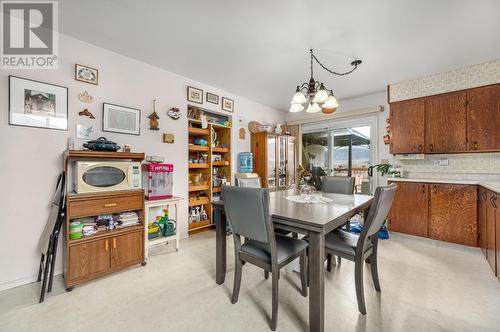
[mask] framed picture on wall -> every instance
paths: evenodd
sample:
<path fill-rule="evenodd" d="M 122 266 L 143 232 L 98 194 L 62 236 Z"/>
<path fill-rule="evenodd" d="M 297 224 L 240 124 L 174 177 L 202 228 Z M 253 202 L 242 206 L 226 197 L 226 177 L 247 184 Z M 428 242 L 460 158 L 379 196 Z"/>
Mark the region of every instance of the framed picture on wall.
<path fill-rule="evenodd" d="M 103 131 L 135 135 L 140 135 L 140 118 L 141 110 L 133 108 L 123 106 L 107 103 L 103 103 Z"/>
<path fill-rule="evenodd" d="M 224 97 L 222 97 L 222 110 L 232 112 L 234 111 L 234 101 L 228 98 Z"/>
<path fill-rule="evenodd" d="M 203 90 L 189 86 L 187 88 L 187 100 L 191 102 L 202 104 L 203 102 Z"/>
<path fill-rule="evenodd" d="M 78 64 L 75 64 L 75 80 L 96 85 L 98 85 L 98 70 L 94 68 Z"/>
<path fill-rule="evenodd" d="M 206 101 L 217 105 L 219 104 L 219 96 L 208 92 L 206 94 Z"/>
<path fill-rule="evenodd" d="M 61 130 L 68 130 L 68 88 L 43 82 L 33 80 L 9 75 L 9 124 L 12 125 Z"/>

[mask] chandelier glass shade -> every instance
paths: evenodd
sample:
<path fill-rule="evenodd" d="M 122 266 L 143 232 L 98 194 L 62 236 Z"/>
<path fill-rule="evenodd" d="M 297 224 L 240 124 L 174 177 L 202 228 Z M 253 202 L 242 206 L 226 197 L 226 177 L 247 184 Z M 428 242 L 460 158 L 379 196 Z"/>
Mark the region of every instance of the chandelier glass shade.
<path fill-rule="evenodd" d="M 326 88 L 324 84 L 315 80 L 313 76 L 313 59 L 325 70 L 334 75 L 343 76 L 352 73 L 363 62 L 360 60 L 356 60 L 350 63 L 353 67 L 351 70 L 343 73 L 339 73 L 326 68 L 316 57 L 311 48 L 310 53 L 310 66 L 311 74 L 309 82 L 304 83 L 296 87 L 296 90 L 292 98 L 291 103 L 290 112 L 300 112 L 305 109 L 307 113 L 316 113 L 322 111 L 325 113 L 333 113 L 339 105 L 332 90 Z"/>

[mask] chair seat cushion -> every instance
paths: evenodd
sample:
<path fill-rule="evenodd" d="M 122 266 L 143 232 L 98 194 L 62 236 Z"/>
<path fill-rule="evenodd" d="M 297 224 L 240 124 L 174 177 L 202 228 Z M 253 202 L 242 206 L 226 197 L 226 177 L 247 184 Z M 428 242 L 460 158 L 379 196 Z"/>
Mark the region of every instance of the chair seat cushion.
<path fill-rule="evenodd" d="M 325 247 L 330 250 L 339 252 L 347 255 L 354 256 L 359 236 L 359 235 L 344 231 L 344 230 L 337 229 L 326 235 L 325 240 Z M 367 241 L 367 247 L 365 251 L 370 249 L 374 245 L 372 245 L 371 241 Z"/>
<path fill-rule="evenodd" d="M 307 242 L 303 240 L 281 235 L 276 233 L 277 258 L 278 264 L 298 254 L 302 251 L 308 246 Z M 253 240 L 248 240 L 241 246 L 241 251 L 249 255 L 251 255 L 264 262 L 271 263 L 271 252 L 270 247 L 268 244 Z"/>

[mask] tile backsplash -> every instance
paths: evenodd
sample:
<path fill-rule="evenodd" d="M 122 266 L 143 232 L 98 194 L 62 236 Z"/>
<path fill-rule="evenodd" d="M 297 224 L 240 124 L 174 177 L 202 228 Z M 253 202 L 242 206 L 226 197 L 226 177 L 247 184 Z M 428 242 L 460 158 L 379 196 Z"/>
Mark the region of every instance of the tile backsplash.
<path fill-rule="evenodd" d="M 425 159 L 419 160 L 394 160 L 394 165 L 400 165 L 403 172 L 403 177 L 410 178 L 439 178 L 454 179 L 479 180 L 500 180 L 500 153 L 473 153 L 468 154 L 451 154 L 425 155 Z"/>
<path fill-rule="evenodd" d="M 500 59 L 495 59 L 479 64 L 465 67 L 419 78 L 390 85 L 390 102 L 398 101 L 415 98 L 433 95 L 447 92 L 500 83 Z"/>

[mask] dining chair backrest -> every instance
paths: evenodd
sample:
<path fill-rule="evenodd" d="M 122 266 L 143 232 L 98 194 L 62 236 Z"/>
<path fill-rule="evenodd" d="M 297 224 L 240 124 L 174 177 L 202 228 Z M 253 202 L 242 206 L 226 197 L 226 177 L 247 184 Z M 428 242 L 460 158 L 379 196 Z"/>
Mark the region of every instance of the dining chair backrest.
<path fill-rule="evenodd" d="M 321 176 L 322 184 L 322 192 L 330 193 L 345 194 L 353 194 L 354 192 L 355 178 L 346 176 Z"/>
<path fill-rule="evenodd" d="M 377 187 L 375 193 L 373 202 L 371 206 L 366 220 L 364 224 L 364 231 L 367 237 L 371 236 L 377 233 L 380 229 L 385 221 L 393 202 L 397 187 L 394 183 L 390 185 L 385 187 Z"/>
<path fill-rule="evenodd" d="M 258 188 L 240 187 L 224 185 L 222 188 L 222 199 L 224 203 L 225 211 L 233 233 L 239 236 L 265 243 L 271 244 L 271 239 L 274 238 L 274 233 L 269 212 L 269 194 L 268 189 Z"/>
<path fill-rule="evenodd" d="M 236 181 L 237 186 L 242 187 L 261 188 L 261 184 L 260 177 L 257 177 L 253 178 L 237 178 Z"/>

